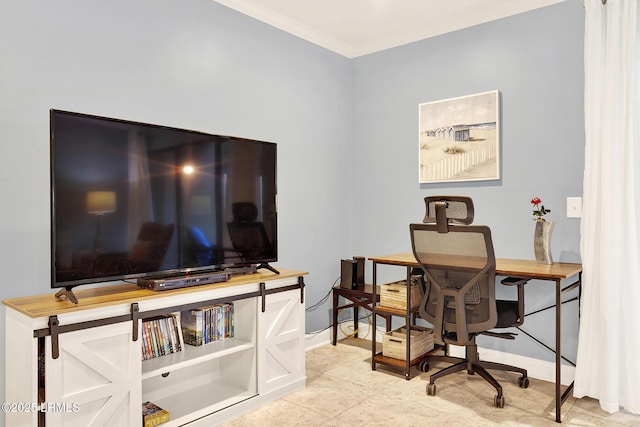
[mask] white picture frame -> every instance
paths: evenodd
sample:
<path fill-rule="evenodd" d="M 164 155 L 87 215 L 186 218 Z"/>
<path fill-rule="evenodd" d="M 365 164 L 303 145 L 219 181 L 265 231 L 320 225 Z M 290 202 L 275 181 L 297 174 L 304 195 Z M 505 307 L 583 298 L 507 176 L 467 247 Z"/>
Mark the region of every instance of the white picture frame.
<path fill-rule="evenodd" d="M 500 179 L 500 94 L 498 90 L 419 104 L 419 184 L 431 183 L 496 180 Z"/>

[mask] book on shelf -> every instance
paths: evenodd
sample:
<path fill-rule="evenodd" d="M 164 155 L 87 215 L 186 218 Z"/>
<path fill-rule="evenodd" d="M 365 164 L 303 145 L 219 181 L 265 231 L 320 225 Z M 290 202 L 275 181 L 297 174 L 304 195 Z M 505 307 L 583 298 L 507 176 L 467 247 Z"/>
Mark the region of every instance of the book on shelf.
<path fill-rule="evenodd" d="M 144 427 L 154 427 L 166 422 L 170 420 L 170 415 L 168 411 L 162 408 L 151 402 L 146 402 L 142 404 L 143 423 Z"/>
<path fill-rule="evenodd" d="M 180 313 L 173 313 L 167 315 L 144 319 L 142 323 L 142 360 L 148 360 L 157 357 L 182 351 L 183 350 L 184 342 L 180 325 Z"/>
<path fill-rule="evenodd" d="M 233 303 L 226 303 L 224 304 L 218 304 L 181 312 L 181 326 L 185 344 L 197 346 L 233 337 L 234 333 L 233 319 L 234 309 Z"/>

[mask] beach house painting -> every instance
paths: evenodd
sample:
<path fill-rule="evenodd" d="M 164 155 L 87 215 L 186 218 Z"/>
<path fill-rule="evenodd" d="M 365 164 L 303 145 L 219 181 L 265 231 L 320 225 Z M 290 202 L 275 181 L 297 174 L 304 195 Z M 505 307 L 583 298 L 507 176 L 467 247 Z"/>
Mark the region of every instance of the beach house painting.
<path fill-rule="evenodd" d="M 419 183 L 495 180 L 500 179 L 499 90 L 419 104 Z"/>

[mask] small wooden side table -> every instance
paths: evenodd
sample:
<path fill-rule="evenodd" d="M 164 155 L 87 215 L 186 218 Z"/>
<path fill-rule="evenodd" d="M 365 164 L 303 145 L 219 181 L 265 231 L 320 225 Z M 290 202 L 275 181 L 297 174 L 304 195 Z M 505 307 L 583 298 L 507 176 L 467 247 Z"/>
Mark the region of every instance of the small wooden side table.
<path fill-rule="evenodd" d="M 350 289 L 338 287 L 334 287 L 332 291 L 333 295 L 333 334 L 332 343 L 335 347 L 337 340 L 338 313 L 340 309 L 353 308 L 354 312 L 354 336 L 358 338 L 358 318 L 359 308 L 361 307 L 371 312 L 374 303 L 378 303 L 380 292 L 376 292 L 376 302 L 373 301 L 373 290 L 372 285 L 362 285 L 354 289 Z M 386 322 L 386 330 L 390 332 L 391 326 L 391 316 L 379 313 L 377 314 L 385 318 Z M 343 305 L 339 305 L 341 296 L 349 302 Z M 375 318 L 372 327 L 375 327 Z"/>

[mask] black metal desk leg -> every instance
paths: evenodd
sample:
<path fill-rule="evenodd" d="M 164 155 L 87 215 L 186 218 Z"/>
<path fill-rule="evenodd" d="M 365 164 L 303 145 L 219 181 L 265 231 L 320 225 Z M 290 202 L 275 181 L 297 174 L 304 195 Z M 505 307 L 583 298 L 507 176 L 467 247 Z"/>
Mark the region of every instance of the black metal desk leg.
<path fill-rule="evenodd" d="M 373 261 L 372 282 L 372 344 L 372 349 L 371 366 L 372 370 L 376 371 L 376 363 L 375 359 L 376 355 L 376 322 L 377 318 L 375 308 L 377 297 L 376 299 L 377 291 L 377 262 Z"/>
<path fill-rule="evenodd" d="M 406 308 L 405 323 L 406 333 L 405 342 L 406 340 L 405 356 L 406 360 L 405 365 L 405 379 L 410 381 L 411 357 L 410 351 L 411 331 L 411 325 L 415 323 L 415 318 L 413 316 L 414 322 L 411 322 L 412 317 L 411 308 L 413 306 L 413 302 L 411 300 L 411 273 L 412 267 L 407 266 L 406 271 L 406 295 L 407 293 L 406 302 Z"/>
<path fill-rule="evenodd" d="M 562 354 L 561 345 L 561 320 L 562 316 L 561 283 L 561 279 L 556 279 L 556 332 L 555 330 L 556 338 L 556 351 L 555 355 L 556 371 L 555 397 L 556 415 L 556 422 L 561 424 L 561 408 L 562 404 L 561 391 L 561 358 Z"/>
<path fill-rule="evenodd" d="M 335 346 L 337 343 L 337 332 L 338 312 L 338 308 L 339 296 L 336 291 L 332 291 L 333 295 L 333 324 L 332 328 L 333 332 L 332 344 Z"/>

